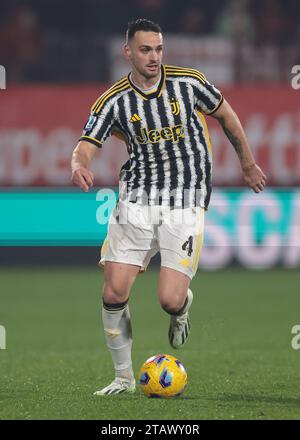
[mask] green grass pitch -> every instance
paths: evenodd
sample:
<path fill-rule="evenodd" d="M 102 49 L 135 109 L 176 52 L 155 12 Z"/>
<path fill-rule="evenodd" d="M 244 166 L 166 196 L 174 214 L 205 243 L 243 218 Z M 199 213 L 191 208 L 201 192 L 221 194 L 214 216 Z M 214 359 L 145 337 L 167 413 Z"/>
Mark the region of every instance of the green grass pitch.
<path fill-rule="evenodd" d="M 112 364 L 104 340 L 100 319 L 100 298 L 103 275 L 98 269 L 43 269 L 37 268 L 21 269 L 16 268 L 0 270 L 0 324 L 6 327 L 7 350 L 0 350 L 0 419 L 97 419 L 102 420 L 125 419 L 195 420 L 208 419 L 300 419 L 299 370 L 300 352 L 291 348 L 291 328 L 300 322 L 300 271 L 277 270 L 257 272 L 234 269 L 211 273 L 199 271 L 192 283 L 194 302 L 190 313 L 192 329 L 189 340 L 181 350 L 173 350 L 168 343 L 168 317 L 159 306 L 156 291 L 158 271 L 152 270 L 139 277 L 134 287 L 130 301 L 134 337 L 133 356 L 136 377 L 141 364 L 153 354 L 168 353 L 177 356 L 187 368 L 189 382 L 185 394 L 173 400 L 151 399 L 144 397 L 140 389 L 133 395 L 98 397 L 92 395 L 95 390 L 108 384 L 113 378 Z"/>

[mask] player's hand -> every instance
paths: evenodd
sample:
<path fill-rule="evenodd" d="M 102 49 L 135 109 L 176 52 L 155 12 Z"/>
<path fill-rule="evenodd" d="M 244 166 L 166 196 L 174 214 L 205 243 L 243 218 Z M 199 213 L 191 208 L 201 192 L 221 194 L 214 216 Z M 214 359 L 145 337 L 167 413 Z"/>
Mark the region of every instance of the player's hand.
<path fill-rule="evenodd" d="M 267 177 L 266 176 L 261 169 L 261 168 L 254 163 L 248 167 L 244 167 L 243 170 L 244 179 L 247 185 L 257 193 L 263 191 L 266 184 Z"/>
<path fill-rule="evenodd" d="M 92 172 L 86 168 L 82 167 L 78 168 L 72 172 L 72 179 L 71 179 L 73 183 L 81 188 L 84 192 L 88 192 L 90 187 L 94 186 L 93 185 L 94 176 Z"/>

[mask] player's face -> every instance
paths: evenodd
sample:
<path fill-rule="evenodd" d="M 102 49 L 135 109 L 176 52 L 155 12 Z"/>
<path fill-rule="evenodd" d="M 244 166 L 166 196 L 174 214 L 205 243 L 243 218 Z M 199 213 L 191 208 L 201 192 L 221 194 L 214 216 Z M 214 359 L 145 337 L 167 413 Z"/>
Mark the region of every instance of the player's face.
<path fill-rule="evenodd" d="M 162 61 L 163 47 L 163 41 L 161 33 L 152 32 L 138 31 L 130 41 L 128 45 L 125 46 L 125 54 L 131 63 L 133 68 L 141 75 L 147 79 L 156 78 L 160 73 L 160 69 Z"/>

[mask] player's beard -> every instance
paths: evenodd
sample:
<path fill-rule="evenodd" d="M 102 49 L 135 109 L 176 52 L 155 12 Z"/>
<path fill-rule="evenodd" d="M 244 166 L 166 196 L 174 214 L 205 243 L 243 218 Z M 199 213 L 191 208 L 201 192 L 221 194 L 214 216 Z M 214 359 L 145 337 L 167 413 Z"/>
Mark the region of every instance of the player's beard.
<path fill-rule="evenodd" d="M 153 70 L 153 74 L 151 71 L 145 70 L 144 76 L 148 79 L 155 78 L 159 79 L 158 78 L 160 74 L 160 65 L 158 64 L 156 64 L 156 67 L 154 71 Z"/>
<path fill-rule="evenodd" d="M 157 69 L 153 72 L 147 70 L 147 64 L 145 68 L 143 68 L 139 66 L 135 63 L 133 63 L 134 66 L 137 72 L 146 79 L 148 80 L 151 79 L 156 78 L 158 79 L 160 74 L 160 70 L 161 64 L 159 63 L 155 64 L 157 65 Z"/>

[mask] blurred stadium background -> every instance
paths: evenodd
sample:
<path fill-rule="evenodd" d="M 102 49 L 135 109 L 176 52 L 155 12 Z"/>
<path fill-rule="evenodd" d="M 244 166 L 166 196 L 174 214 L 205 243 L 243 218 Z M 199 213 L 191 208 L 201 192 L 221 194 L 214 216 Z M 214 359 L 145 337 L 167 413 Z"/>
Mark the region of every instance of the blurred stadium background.
<path fill-rule="evenodd" d="M 200 367 L 202 375 L 225 358 L 225 367 L 209 378 L 202 395 L 207 395 L 207 407 L 192 408 L 181 416 L 188 418 L 213 417 L 230 418 L 232 413 L 246 418 L 299 417 L 293 383 L 297 363 L 290 348 L 290 329 L 297 321 L 296 311 L 299 306 L 300 228 L 300 80 L 294 80 L 300 69 L 300 4 L 298 0 L 114 0 L 64 0 L 2 0 L 0 11 L 0 64 L 6 69 L 6 85 L 0 93 L 0 322 L 7 330 L 9 350 L 1 351 L 4 382 L 8 396 L 15 382 L 21 390 L 20 399 L 31 393 L 31 401 L 26 403 L 5 402 L 0 418 L 74 417 L 97 417 L 93 404 L 85 402 L 87 412 L 82 414 L 80 398 L 73 413 L 64 400 L 49 414 L 42 400 L 37 404 L 36 387 L 42 388 L 44 383 L 39 374 L 47 375 L 49 364 L 60 368 L 56 376 L 56 391 L 45 385 L 55 395 L 66 374 L 75 374 L 67 362 L 81 358 L 79 382 L 94 385 L 96 375 L 109 379 L 109 360 L 105 350 L 101 359 L 97 358 L 99 325 L 98 317 L 101 283 L 96 264 L 105 230 L 97 224 L 95 212 L 98 207 L 95 193 L 72 198 L 78 192 L 70 187 L 70 157 L 94 100 L 112 83 L 129 70 L 122 54 L 122 46 L 128 21 L 143 16 L 161 24 L 165 37 L 165 63 L 198 68 L 220 89 L 239 115 L 247 134 L 256 159 L 268 177 L 268 189 L 258 196 L 245 189 L 234 150 L 212 118 L 207 118 L 212 139 L 214 167 L 213 178 L 214 190 L 210 209 L 206 216 L 205 245 L 200 260 L 200 273 L 193 282 L 196 290 L 201 290 L 201 276 L 205 281 L 206 290 L 202 302 L 195 306 L 204 322 L 204 366 Z M 110 138 L 93 163 L 97 188 L 117 188 L 119 169 L 126 159 L 126 148 L 115 138 Z M 243 369 L 249 366 L 246 399 L 237 397 L 245 385 L 224 397 L 222 389 L 224 375 L 234 375 L 235 367 Z M 136 342 L 136 366 L 155 351 L 168 352 L 167 340 L 161 346 L 159 335 L 155 330 L 152 342 Z M 261 395 L 256 399 L 249 384 L 256 381 L 254 358 L 261 359 L 261 385 L 267 371 L 271 382 L 260 389 Z M 196 382 L 197 376 L 193 369 L 199 361 L 196 337 L 190 350 L 183 351 Z M 157 259 L 138 286 L 143 291 L 157 269 Z M 233 347 L 234 356 L 230 359 L 229 352 L 245 316 L 246 327 Z M 157 305 L 143 303 L 141 298 L 136 300 L 140 307 L 159 313 Z M 40 349 L 46 359 L 39 372 L 35 355 Z M 150 407 L 144 418 L 159 417 L 162 413 Z M 216 317 L 209 307 L 221 304 L 225 311 L 225 319 L 219 308 Z M 68 329 L 78 338 L 80 325 L 86 327 L 75 345 Z M 277 386 L 277 395 L 264 400 L 264 394 L 272 393 Z M 249 295 L 246 310 L 240 294 Z M 218 328 L 223 334 L 222 342 L 216 343 Z M 287 382 L 289 389 L 286 400 L 281 401 Z M 226 302 L 226 295 L 235 305 L 232 311 Z M 92 352 L 91 367 L 87 366 L 88 353 Z M 149 327 L 139 329 L 149 337 Z M 82 385 L 82 396 L 91 389 Z M 213 410 L 221 392 L 218 411 Z M 43 310 L 42 298 L 47 306 L 47 316 Z M 57 345 L 47 335 L 52 331 Z M 248 353 L 242 340 L 251 345 Z M 251 285 L 256 294 L 251 302 Z M 68 391 L 73 394 L 76 379 Z M 174 405 L 174 417 L 181 417 Z M 51 204 L 57 195 L 60 204 Z M 289 362 L 289 372 L 282 373 Z M 73 234 L 67 235 L 69 224 Z M 214 300 L 207 294 L 213 290 Z M 26 358 L 25 350 L 33 352 Z M 90 320 L 92 309 L 97 311 Z M 51 326 L 55 321 L 59 330 Z M 89 373 L 84 378 L 84 367 Z M 287 412 L 281 412 L 281 403 Z M 105 411 L 102 418 L 110 417 Z M 207 270 L 215 272 L 209 277 Z M 87 295 L 86 302 L 80 296 Z"/>

